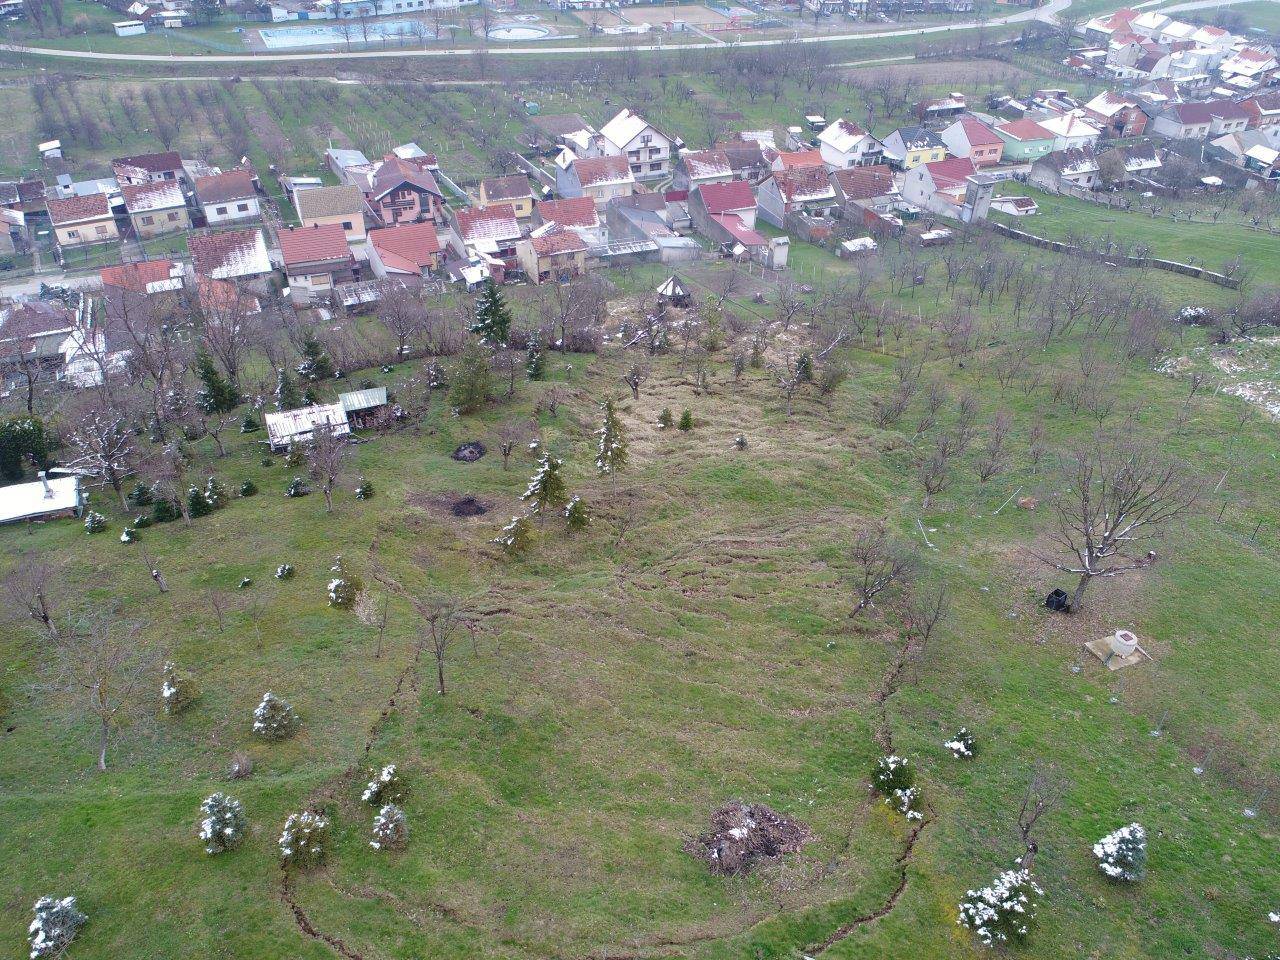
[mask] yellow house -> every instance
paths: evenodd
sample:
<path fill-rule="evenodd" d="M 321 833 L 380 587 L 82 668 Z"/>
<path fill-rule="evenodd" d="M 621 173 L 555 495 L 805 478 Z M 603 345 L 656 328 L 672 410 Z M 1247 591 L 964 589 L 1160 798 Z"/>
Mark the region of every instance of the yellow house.
<path fill-rule="evenodd" d="M 138 238 L 145 239 L 190 228 L 190 220 L 183 192 L 178 182 L 171 180 L 162 180 L 142 184 L 122 186 L 121 190 L 126 209 Z"/>
<path fill-rule="evenodd" d="M 587 244 L 578 234 L 557 224 L 547 224 L 533 231 L 529 238 L 520 241 L 516 246 L 516 256 L 521 268 L 533 283 L 562 280 L 570 277 L 581 276 L 586 272 L 586 260 Z"/>
<path fill-rule="evenodd" d="M 922 164 L 940 161 L 946 158 L 947 154 L 946 144 L 934 134 L 918 126 L 909 126 L 896 129 L 884 140 L 884 152 L 894 166 L 901 170 L 909 170 Z"/>
<path fill-rule="evenodd" d="M 46 204 L 58 247 L 75 247 L 110 241 L 118 239 L 118 230 L 107 197 L 101 193 L 92 195 L 48 200 Z"/>
<path fill-rule="evenodd" d="M 308 227 L 341 224 L 348 242 L 361 242 L 367 237 L 364 217 L 365 201 L 361 190 L 355 185 L 342 185 L 316 188 L 299 191 L 295 195 L 295 202 L 302 226 Z"/>
<path fill-rule="evenodd" d="M 480 185 L 478 206 L 484 209 L 494 204 L 505 203 L 512 205 L 518 220 L 530 217 L 533 211 L 534 197 L 527 176 L 520 174 L 507 176 L 483 179 Z"/>

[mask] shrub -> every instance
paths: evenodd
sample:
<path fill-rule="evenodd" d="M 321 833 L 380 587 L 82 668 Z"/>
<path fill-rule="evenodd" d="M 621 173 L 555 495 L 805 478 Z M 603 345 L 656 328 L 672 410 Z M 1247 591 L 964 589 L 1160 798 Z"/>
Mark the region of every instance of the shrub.
<path fill-rule="evenodd" d="M 204 491 L 204 498 L 212 509 L 220 509 L 226 505 L 230 499 L 226 486 L 216 477 L 211 476 L 207 479 Z"/>
<path fill-rule="evenodd" d="M 29 927 L 28 936 L 32 960 L 60 955 L 65 951 L 88 918 L 79 910 L 75 896 L 59 899 L 45 895 L 34 903 L 34 918 Z"/>
<path fill-rule="evenodd" d="M 177 501 L 166 496 L 155 500 L 152 512 L 152 517 L 155 522 L 160 523 L 172 522 L 181 516 L 181 510 Z"/>
<path fill-rule="evenodd" d="M 812 356 L 807 352 L 800 355 L 795 364 L 795 376 L 798 382 L 812 382 L 814 366 Z"/>
<path fill-rule="evenodd" d="M 741 451 L 747 449 L 748 442 L 744 434 L 737 434 L 732 442 L 733 449 Z"/>
<path fill-rule="evenodd" d="M 187 492 L 187 505 L 190 516 L 194 518 L 205 516 L 212 512 L 213 507 L 206 498 L 203 491 L 192 485 Z"/>
<path fill-rule="evenodd" d="M 381 808 L 373 823 L 373 838 L 370 842 L 370 846 L 377 850 L 399 849 L 405 846 L 408 836 L 407 818 L 403 810 L 395 804 L 387 804 Z"/>
<path fill-rule="evenodd" d="M 287 739 L 296 733 L 300 725 L 300 719 L 290 704 L 268 690 L 254 712 L 253 727 L 254 734 L 267 741 L 278 741 Z"/>
<path fill-rule="evenodd" d="M 137 538 L 137 533 L 135 528 L 127 526 L 123 529 L 119 539 L 123 543 L 129 543 L 134 542 Z"/>
<path fill-rule="evenodd" d="M 360 579 L 347 571 L 341 557 L 337 555 L 331 568 L 333 575 L 327 588 L 329 606 L 344 609 L 353 606 L 363 586 Z"/>
<path fill-rule="evenodd" d="M 95 511 L 90 510 L 85 514 L 84 521 L 84 528 L 87 534 L 93 534 L 101 532 L 105 530 L 107 526 L 107 522 L 105 517 Z"/>
<path fill-rule="evenodd" d="M 969 890 L 959 905 L 959 924 L 974 933 L 983 944 L 991 946 L 1025 938 L 1043 892 L 1025 869 L 1007 871 L 999 875 L 990 886 L 977 890 Z"/>
<path fill-rule="evenodd" d="M 132 521 L 131 525 L 135 530 L 144 529 L 151 526 L 154 522 L 150 516 L 144 514 L 140 514 Z"/>
<path fill-rule="evenodd" d="M 310 867 L 323 862 L 329 837 L 329 820 L 321 814 L 309 810 L 298 814 L 291 814 L 286 821 L 279 842 L 282 865 L 287 866 Z"/>
<path fill-rule="evenodd" d="M 510 556 L 520 556 L 528 550 L 532 542 L 532 525 L 528 517 L 518 516 L 512 518 L 510 523 L 504 527 L 498 536 L 494 538 L 492 542 L 500 546 Z"/>
<path fill-rule="evenodd" d="M 138 507 L 151 505 L 154 501 L 153 490 L 143 482 L 139 481 L 130 492 L 127 497 L 127 501 L 131 506 Z"/>
<path fill-rule="evenodd" d="M 693 415 L 687 407 L 681 414 L 677 426 L 680 431 L 687 432 L 693 429 L 694 423 Z"/>
<path fill-rule="evenodd" d="M 260 422 L 250 413 L 246 413 L 240 425 L 240 433 L 245 434 L 255 432 L 261 429 Z"/>
<path fill-rule="evenodd" d="M 1132 823 L 1105 836 L 1093 845 L 1092 851 L 1098 862 L 1099 869 L 1108 877 L 1114 880 L 1129 882 L 1139 881 L 1144 876 L 1147 858 L 1147 840 L 1144 828 L 1139 823 Z"/>
<path fill-rule="evenodd" d="M 172 660 L 163 665 L 163 676 L 161 694 L 161 700 L 164 713 L 169 716 L 175 716 L 189 707 L 198 697 L 198 688 L 191 678 L 179 672 Z"/>
<path fill-rule="evenodd" d="M 375 806 L 383 804 L 404 802 L 408 795 L 407 786 L 399 774 L 395 764 L 388 764 L 374 774 L 362 794 L 362 801 Z"/>
<path fill-rule="evenodd" d="M 300 476 L 295 476 L 291 481 L 285 491 L 285 496 L 291 498 L 302 497 L 308 495 L 310 491 L 304 479 Z"/>
<path fill-rule="evenodd" d="M 905 758 L 894 755 L 885 755 L 878 760 L 873 770 L 872 781 L 873 787 L 883 798 L 885 803 L 904 815 L 909 820 L 923 820 L 923 814 L 920 810 L 920 791 L 916 788 L 914 770 Z"/>
<path fill-rule="evenodd" d="M 199 839 L 204 843 L 206 853 L 212 855 L 233 849 L 241 843 L 247 830 L 247 823 L 242 804 L 238 801 L 220 792 L 215 792 L 201 803 L 202 818 L 198 832 Z"/>
<path fill-rule="evenodd" d="M 253 585 L 253 580 L 249 577 L 244 577 L 239 581 L 238 586 L 239 589 L 246 589 Z"/>
<path fill-rule="evenodd" d="M 239 493 L 240 497 L 249 497 L 255 495 L 258 491 L 256 484 L 251 479 L 247 479 L 240 484 Z"/>
<path fill-rule="evenodd" d="M 354 495 L 357 500 L 366 501 L 371 499 L 374 495 L 374 488 L 372 483 L 364 478 L 361 479 L 354 491 Z"/>
<path fill-rule="evenodd" d="M 975 739 L 971 732 L 965 727 L 961 727 L 953 737 L 942 745 L 957 759 L 972 759 L 976 754 L 977 748 Z"/>
<path fill-rule="evenodd" d="M 276 579 L 281 581 L 291 579 L 295 574 L 295 568 L 291 565 L 287 563 L 282 563 L 277 567 L 274 575 Z"/>
<path fill-rule="evenodd" d="M 661 429 L 670 429 L 674 424 L 674 418 L 670 409 L 665 407 L 660 413 L 657 422 Z"/>

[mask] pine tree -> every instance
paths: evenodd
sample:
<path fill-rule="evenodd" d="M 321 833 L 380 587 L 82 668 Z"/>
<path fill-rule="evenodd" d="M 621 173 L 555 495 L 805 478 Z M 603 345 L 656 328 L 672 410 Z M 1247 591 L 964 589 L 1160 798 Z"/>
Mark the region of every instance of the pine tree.
<path fill-rule="evenodd" d="M 189 677 L 179 672 L 173 661 L 167 661 L 163 667 L 163 677 L 161 693 L 161 700 L 164 713 L 169 716 L 175 716 L 189 707 L 198 697 L 198 690 L 194 681 Z"/>
<path fill-rule="evenodd" d="M 203 517 L 212 512 L 213 507 L 205 496 L 204 492 L 192 485 L 187 492 L 187 503 L 189 515 L 194 518 Z"/>
<path fill-rule="evenodd" d="M 682 431 L 687 432 L 693 429 L 694 423 L 693 415 L 687 407 L 682 413 L 677 424 L 678 429 Z"/>
<path fill-rule="evenodd" d="M 475 319 L 470 328 L 471 332 L 479 338 L 481 343 L 493 349 L 497 349 L 506 345 L 509 339 L 512 316 L 497 286 L 489 279 L 476 303 Z"/>
<path fill-rule="evenodd" d="M 300 719 L 290 704 L 268 690 L 254 712 L 253 731 L 255 735 L 270 741 L 277 741 L 287 739 L 295 734 L 300 725 Z"/>
<path fill-rule="evenodd" d="M 217 369 L 212 359 L 206 351 L 200 349 L 195 356 L 195 371 L 201 383 L 197 396 L 197 407 L 205 414 L 224 413 L 234 409 L 239 403 L 240 399 L 232 385 Z"/>
<path fill-rule="evenodd" d="M 151 505 L 154 501 L 154 497 L 152 489 L 140 480 L 128 495 L 127 499 L 129 504 L 135 507 L 146 506 Z"/>
<path fill-rule="evenodd" d="M 394 804 L 386 804 L 381 808 L 373 823 L 373 838 L 369 845 L 376 850 L 399 849 L 404 847 L 408 838 L 407 818 L 403 809 Z"/>
<path fill-rule="evenodd" d="M 310 867 L 320 864 L 325 858 L 329 837 L 329 820 L 321 814 L 310 811 L 289 815 L 279 840 L 282 866 Z"/>
<path fill-rule="evenodd" d="M 401 803 L 408 797 L 408 786 L 400 776 L 396 764 L 388 764 L 373 774 L 362 794 L 363 802 L 376 806 L 391 803 Z"/>
<path fill-rule="evenodd" d="M 255 496 L 259 489 L 252 479 L 247 479 L 240 484 L 239 493 L 241 497 Z"/>
<path fill-rule="evenodd" d="M 527 378 L 531 381 L 540 381 L 544 379 L 545 373 L 545 354 L 536 331 L 530 335 L 527 351 L 525 367 Z"/>
<path fill-rule="evenodd" d="M 492 542 L 502 547 L 509 556 L 515 557 L 524 554 L 532 544 L 533 531 L 532 526 L 528 518 L 523 516 L 512 517 L 511 522 L 503 528 L 498 537 L 494 538 Z"/>
<path fill-rule="evenodd" d="M 602 425 L 595 432 L 599 440 L 596 461 L 597 469 L 601 475 L 613 475 L 625 465 L 628 454 L 625 430 L 618 416 L 613 399 L 606 399 L 601 405 L 602 415 Z"/>
<path fill-rule="evenodd" d="M 296 367 L 296 371 L 303 379 L 312 382 L 333 378 L 335 374 L 332 362 L 318 340 L 312 334 L 308 333 L 304 336 L 301 346 L 303 357 Z"/>
<path fill-rule="evenodd" d="M 241 843 L 247 830 L 247 822 L 241 802 L 217 791 L 201 803 L 202 818 L 198 832 L 199 839 L 204 842 L 206 853 L 212 855 L 233 849 Z"/>
<path fill-rule="evenodd" d="M 798 382 L 812 382 L 814 366 L 811 354 L 806 351 L 800 355 L 796 362 L 795 369 L 795 377 Z"/>
<path fill-rule="evenodd" d="M 261 429 L 261 425 L 252 413 L 246 413 L 241 423 L 240 430 L 241 434 L 255 432 Z"/>
<path fill-rule="evenodd" d="M 490 366 L 490 358 L 486 351 L 471 343 L 463 351 L 454 372 L 448 395 L 450 405 L 462 413 L 469 413 L 478 409 L 486 403 L 493 391 L 493 378 Z"/>
<path fill-rule="evenodd" d="M 567 503 L 568 497 L 566 484 L 561 473 L 562 461 L 544 454 L 534 475 L 521 499 L 531 504 L 531 511 L 542 517 Z"/>
<path fill-rule="evenodd" d="M 590 522 L 590 514 L 586 504 L 576 495 L 569 500 L 564 512 L 566 527 L 569 532 L 577 532 L 587 527 Z"/>
<path fill-rule="evenodd" d="M 84 523 L 84 528 L 87 534 L 93 534 L 101 532 L 105 530 L 107 526 L 106 518 L 101 514 L 91 510 L 85 514 Z"/>
<path fill-rule="evenodd" d="M 276 404 L 277 409 L 283 411 L 297 409 L 303 405 L 302 397 L 297 384 L 285 368 L 279 368 L 277 372 L 277 382 L 275 390 Z"/>
<path fill-rule="evenodd" d="M 675 423 L 673 415 L 670 408 L 664 407 L 660 413 L 657 422 L 661 429 L 670 429 Z"/>
<path fill-rule="evenodd" d="M 230 498 L 225 485 L 217 477 L 211 476 L 207 479 L 204 491 L 204 497 L 212 509 L 220 509 L 228 503 Z"/>
<path fill-rule="evenodd" d="M 329 605 L 336 608 L 345 609 L 353 606 L 363 588 L 363 584 L 360 578 L 347 570 L 341 556 L 336 556 L 331 568 L 332 577 L 328 585 Z"/>

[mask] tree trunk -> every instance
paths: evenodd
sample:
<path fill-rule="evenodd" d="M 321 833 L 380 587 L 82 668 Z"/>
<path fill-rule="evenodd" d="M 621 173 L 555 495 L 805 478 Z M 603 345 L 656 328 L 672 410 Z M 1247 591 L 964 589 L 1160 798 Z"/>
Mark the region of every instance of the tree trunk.
<path fill-rule="evenodd" d="M 1092 578 L 1092 574 L 1086 572 L 1082 574 L 1073 593 L 1070 608 L 1071 613 L 1077 613 L 1081 607 L 1084 594 L 1089 583 Z"/>
<path fill-rule="evenodd" d="M 437 675 L 437 682 L 438 694 L 443 696 L 445 693 L 444 657 L 442 652 L 437 651 L 436 657 Z"/>
<path fill-rule="evenodd" d="M 109 722 L 105 717 L 100 719 L 99 746 L 99 754 L 97 764 L 99 770 L 105 772 L 107 768 L 106 761 L 109 736 Z"/>

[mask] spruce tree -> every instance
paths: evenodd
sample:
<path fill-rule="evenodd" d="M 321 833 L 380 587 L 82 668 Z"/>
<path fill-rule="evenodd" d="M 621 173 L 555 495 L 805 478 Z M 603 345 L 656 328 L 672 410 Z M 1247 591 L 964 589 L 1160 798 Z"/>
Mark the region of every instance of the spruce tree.
<path fill-rule="evenodd" d="M 197 687 L 192 679 L 179 671 L 173 661 L 167 661 L 163 667 L 163 678 L 161 692 L 161 700 L 164 713 L 169 716 L 175 716 L 189 707 L 199 696 Z"/>
<path fill-rule="evenodd" d="M 290 704 L 268 690 L 254 712 L 253 733 L 264 740 L 276 741 L 287 739 L 295 734 L 300 724 L 300 719 Z"/>
<path fill-rule="evenodd" d="M 407 818 L 403 809 L 397 805 L 389 803 L 383 806 L 373 822 L 373 838 L 369 845 L 376 850 L 399 849 L 403 848 L 407 842 L 408 836 Z"/>
<path fill-rule="evenodd" d="M 484 405 L 493 391 L 493 382 L 489 355 L 483 350 L 473 344 L 465 348 L 454 371 L 448 396 L 450 405 L 462 413 L 470 413 Z"/>
<path fill-rule="evenodd" d="M 279 368 L 277 372 L 277 382 L 275 390 L 276 404 L 277 409 L 283 411 L 297 409 L 303 405 L 302 396 L 295 381 L 285 368 Z"/>
<path fill-rule="evenodd" d="M 298 375 L 308 381 L 313 382 L 332 378 L 335 374 L 332 362 L 318 340 L 312 334 L 308 333 L 304 336 L 301 346 L 303 357 L 296 368 Z"/>
<path fill-rule="evenodd" d="M 564 517 L 567 530 L 572 533 L 586 528 L 590 522 L 590 514 L 586 505 L 577 495 L 571 497 L 564 511 Z"/>
<path fill-rule="evenodd" d="M 471 332 L 476 335 L 485 346 L 495 349 L 505 346 L 508 341 L 512 319 L 512 315 L 496 285 L 489 279 L 476 303 L 475 319 L 470 328 Z"/>
<path fill-rule="evenodd" d="M 568 500 L 567 488 L 563 477 L 560 472 L 563 462 L 545 453 L 539 464 L 538 470 L 531 479 L 527 489 L 522 496 L 522 500 L 531 504 L 531 510 L 539 515 L 540 519 L 550 512 L 564 506 Z"/>
<path fill-rule="evenodd" d="M 527 378 L 531 381 L 542 381 L 545 376 L 545 355 L 537 333 L 533 332 L 530 336 L 527 350 L 525 367 Z"/>
<path fill-rule="evenodd" d="M 510 557 L 516 557 L 526 553 L 532 543 L 533 534 L 532 525 L 527 517 L 518 516 L 512 518 L 511 522 L 503 528 L 499 535 L 491 541 L 500 546 Z"/>
<path fill-rule="evenodd" d="M 618 416 L 613 399 L 607 399 L 601 404 L 602 416 L 601 427 L 594 432 L 599 439 L 596 462 L 600 475 L 613 475 L 625 465 L 628 454 L 625 430 Z"/>
<path fill-rule="evenodd" d="M 200 350 L 195 356 L 195 371 L 201 383 L 197 396 L 197 405 L 202 413 L 209 414 L 225 413 L 235 408 L 238 404 L 240 399 L 232 385 L 217 369 L 212 359 L 207 352 Z"/>
<path fill-rule="evenodd" d="M 217 791 L 201 803 L 202 818 L 198 832 L 199 839 L 204 842 L 206 853 L 213 855 L 233 849 L 242 842 L 247 830 L 247 822 L 241 802 Z"/>
<path fill-rule="evenodd" d="M 291 814 L 287 819 L 279 841 L 281 860 L 283 866 L 311 867 L 323 863 L 329 842 L 330 820 L 321 814 L 308 810 L 298 814 Z"/>

